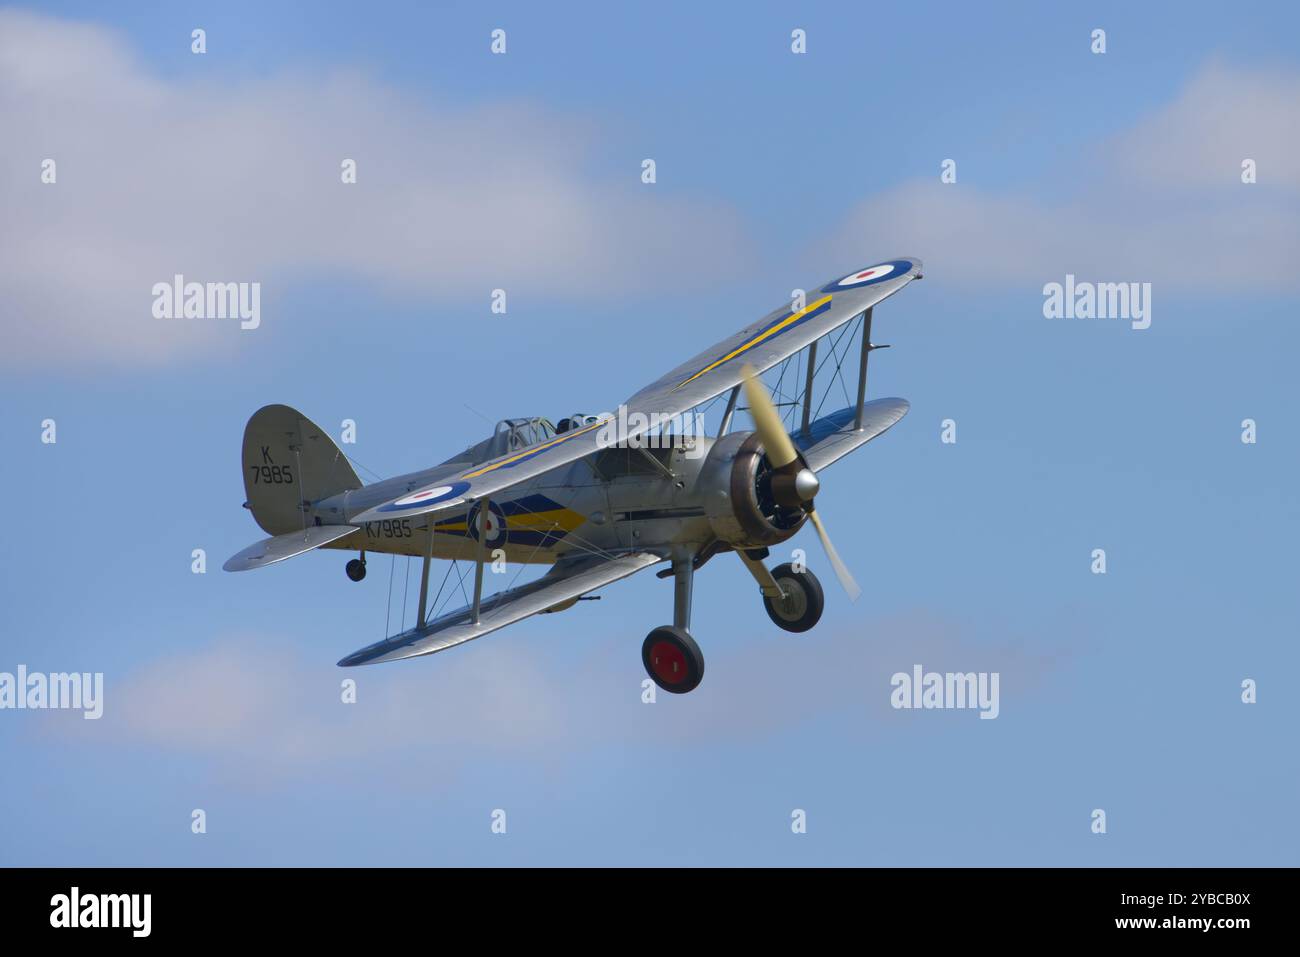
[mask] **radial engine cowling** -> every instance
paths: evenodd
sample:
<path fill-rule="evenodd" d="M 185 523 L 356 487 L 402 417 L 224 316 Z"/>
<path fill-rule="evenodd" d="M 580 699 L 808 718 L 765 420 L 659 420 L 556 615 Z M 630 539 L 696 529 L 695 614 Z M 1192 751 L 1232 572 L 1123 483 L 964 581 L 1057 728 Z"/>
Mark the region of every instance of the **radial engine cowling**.
<path fill-rule="evenodd" d="M 715 442 L 701 470 L 698 480 L 706 515 L 715 534 L 723 541 L 735 547 L 756 548 L 779 544 L 795 534 L 806 518 L 804 510 L 783 508 L 775 504 L 771 490 L 772 469 L 757 434 L 749 432 L 728 433 Z"/>

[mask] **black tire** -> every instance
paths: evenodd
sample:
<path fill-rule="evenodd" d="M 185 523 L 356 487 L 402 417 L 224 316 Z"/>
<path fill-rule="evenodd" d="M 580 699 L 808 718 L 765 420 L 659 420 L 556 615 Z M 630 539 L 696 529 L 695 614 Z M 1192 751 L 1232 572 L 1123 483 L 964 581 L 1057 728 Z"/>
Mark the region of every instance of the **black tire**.
<path fill-rule="evenodd" d="M 789 596 L 784 600 L 764 597 L 763 602 L 769 618 L 779 627 L 787 631 L 797 633 L 808 631 L 818 623 L 824 610 L 824 592 L 816 576 L 807 570 L 796 572 L 790 562 L 773 569 L 772 576 Z"/>
<path fill-rule="evenodd" d="M 366 563 L 360 559 L 353 559 L 348 561 L 345 567 L 345 571 L 349 579 L 355 582 L 359 582 L 365 578 L 366 572 Z"/>
<path fill-rule="evenodd" d="M 662 626 L 650 632 L 643 643 L 642 656 L 646 672 L 658 687 L 671 693 L 682 694 L 692 691 L 699 685 L 704 673 L 704 658 L 696 642 L 685 630 L 671 626 Z"/>

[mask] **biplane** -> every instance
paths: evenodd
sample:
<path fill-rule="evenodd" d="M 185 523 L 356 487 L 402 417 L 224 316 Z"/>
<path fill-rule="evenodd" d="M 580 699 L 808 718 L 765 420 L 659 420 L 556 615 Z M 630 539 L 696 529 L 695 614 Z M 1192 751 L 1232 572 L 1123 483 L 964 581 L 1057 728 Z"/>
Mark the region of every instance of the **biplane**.
<path fill-rule="evenodd" d="M 824 609 L 824 590 L 801 561 L 768 568 L 769 553 L 811 521 L 833 570 L 852 600 L 860 590 L 835 550 L 815 503 L 825 469 L 898 423 L 910 406 L 903 398 L 866 399 L 868 359 L 879 346 L 871 341 L 873 307 L 921 275 L 921 261 L 909 257 L 889 260 L 833 279 L 684 363 L 633 395 L 613 414 L 502 420 L 489 437 L 432 468 L 364 485 L 346 456 L 324 431 L 291 407 L 270 404 L 254 413 L 244 431 L 242 459 L 247 508 L 269 537 L 239 552 L 223 565 L 228 572 L 258 568 L 320 548 L 357 552 L 345 565 L 351 581 L 365 579 L 367 555 L 382 553 L 423 559 L 414 625 L 348 655 L 338 665 L 347 667 L 436 654 L 537 614 L 565 611 L 598 589 L 657 564 L 674 583 L 672 624 L 655 627 L 642 642 L 642 662 L 650 678 L 665 691 L 685 694 L 700 685 L 705 657 L 689 631 L 696 571 L 717 555 L 732 551 L 754 578 L 768 616 L 779 629 L 803 633 L 818 623 Z M 513 563 L 551 566 L 534 580 L 484 596 L 484 567 L 507 568 Z M 857 342 L 856 402 L 822 416 L 834 379 L 849 402 L 843 367 Z M 704 435 L 682 416 L 725 401 L 716 434 Z M 431 568 L 434 558 L 453 562 L 431 601 Z M 775 399 L 758 377 L 780 367 Z M 732 428 L 740 410 L 753 419 L 753 430 Z M 458 586 L 465 605 L 441 613 Z M 445 587 L 458 562 L 464 568 L 452 589 Z M 472 594 L 463 588 L 472 566 Z M 786 399 L 787 372 L 794 392 Z"/>

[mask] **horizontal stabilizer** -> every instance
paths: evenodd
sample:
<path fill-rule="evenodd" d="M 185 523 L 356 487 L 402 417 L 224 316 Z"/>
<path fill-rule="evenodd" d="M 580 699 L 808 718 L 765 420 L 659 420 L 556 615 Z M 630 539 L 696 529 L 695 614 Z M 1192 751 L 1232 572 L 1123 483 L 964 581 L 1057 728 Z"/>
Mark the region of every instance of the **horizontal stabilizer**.
<path fill-rule="evenodd" d="M 888 430 L 907 414 L 911 404 L 902 398 L 882 398 L 863 403 L 862 430 L 855 430 L 856 407 L 845 408 L 818 419 L 810 424 L 807 432 L 797 431 L 792 437 L 802 452 L 807 463 L 815 472 L 823 469 Z"/>
<path fill-rule="evenodd" d="M 325 525 L 312 527 L 266 538 L 244 549 L 232 557 L 223 566 L 223 570 L 231 572 L 249 570 L 282 561 L 342 538 L 357 531 L 352 525 Z"/>

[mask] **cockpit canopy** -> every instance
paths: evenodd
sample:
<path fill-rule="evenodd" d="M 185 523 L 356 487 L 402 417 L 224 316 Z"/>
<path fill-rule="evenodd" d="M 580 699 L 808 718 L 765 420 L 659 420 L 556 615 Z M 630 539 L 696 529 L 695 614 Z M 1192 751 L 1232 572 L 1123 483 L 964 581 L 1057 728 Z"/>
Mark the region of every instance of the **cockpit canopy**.
<path fill-rule="evenodd" d="M 542 417 L 528 418 L 504 419 L 496 424 L 492 435 L 449 460 L 447 462 L 482 462 L 544 442 L 557 434 L 556 429 L 548 419 Z"/>
<path fill-rule="evenodd" d="M 608 418 L 608 415 L 602 416 L 584 413 L 575 413 L 560 420 L 556 427 L 556 433 L 564 433 L 572 429 L 580 428 L 597 423 L 603 418 Z"/>
<path fill-rule="evenodd" d="M 494 451 L 492 456 L 523 449 L 547 440 L 557 435 L 556 429 L 548 419 L 541 417 L 524 419 L 504 419 L 497 423 L 493 435 Z"/>

